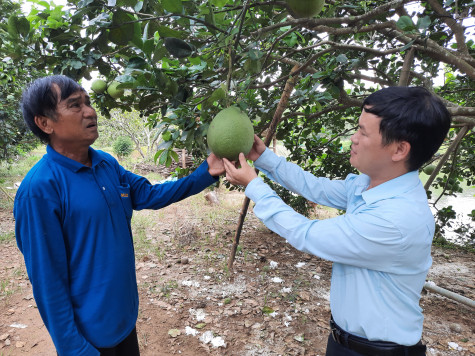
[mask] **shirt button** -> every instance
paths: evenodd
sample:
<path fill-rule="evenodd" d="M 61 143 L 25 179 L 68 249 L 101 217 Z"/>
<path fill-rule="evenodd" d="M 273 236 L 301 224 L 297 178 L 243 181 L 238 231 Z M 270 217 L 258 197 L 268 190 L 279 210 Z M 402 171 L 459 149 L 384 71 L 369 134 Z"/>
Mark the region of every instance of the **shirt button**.
<path fill-rule="evenodd" d="M 101 188 L 105 191 L 107 189 L 104 187 Z"/>

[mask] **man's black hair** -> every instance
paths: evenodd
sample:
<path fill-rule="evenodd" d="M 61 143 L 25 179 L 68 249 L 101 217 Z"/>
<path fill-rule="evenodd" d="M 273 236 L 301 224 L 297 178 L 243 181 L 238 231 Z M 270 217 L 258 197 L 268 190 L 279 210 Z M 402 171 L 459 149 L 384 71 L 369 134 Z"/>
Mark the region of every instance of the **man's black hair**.
<path fill-rule="evenodd" d="M 407 164 L 409 171 L 417 170 L 435 154 L 443 142 L 450 128 L 451 122 L 451 116 L 442 101 L 423 87 L 406 87 L 397 86 L 384 88 L 373 93 L 365 99 L 362 106 L 364 110 L 381 118 L 380 129 L 384 146 L 393 142 L 407 141 L 411 147 Z"/>
<path fill-rule="evenodd" d="M 72 94 L 79 91 L 85 91 L 75 80 L 63 75 L 55 75 L 37 79 L 28 86 L 24 91 L 22 96 L 21 105 L 24 121 L 35 136 L 37 136 L 42 142 L 49 143 L 49 135 L 42 131 L 35 123 L 35 116 L 43 116 L 56 120 L 56 109 L 59 101 L 66 99 Z M 60 90 L 60 98 L 58 98 L 56 92 L 53 88 L 53 85 L 57 85 Z"/>

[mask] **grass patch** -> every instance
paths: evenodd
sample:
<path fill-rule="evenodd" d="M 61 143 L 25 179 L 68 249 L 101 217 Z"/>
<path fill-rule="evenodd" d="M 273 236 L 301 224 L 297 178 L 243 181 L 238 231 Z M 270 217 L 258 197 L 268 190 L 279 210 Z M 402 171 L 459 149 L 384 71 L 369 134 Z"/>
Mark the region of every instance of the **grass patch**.
<path fill-rule="evenodd" d="M 10 296 L 22 289 L 11 281 L 7 279 L 5 280 L 0 280 L 0 297 L 2 298 Z M 20 271 L 22 270 L 16 270 L 13 272 L 13 276 L 16 277 L 20 276 L 22 272 Z"/>
<path fill-rule="evenodd" d="M 157 181 L 161 181 L 165 179 L 163 176 L 155 172 L 151 172 L 143 176 L 151 182 Z"/>
<path fill-rule="evenodd" d="M 145 213 L 135 212 L 132 219 L 132 228 L 134 240 L 134 245 L 137 253 L 141 255 L 148 254 L 155 250 L 156 246 L 154 243 L 153 238 L 147 234 L 147 230 L 153 228 L 156 224 L 153 218 Z"/>
<path fill-rule="evenodd" d="M 170 298 L 171 294 L 174 290 L 178 288 L 178 282 L 174 280 L 170 280 L 163 284 L 160 288 L 160 295 L 166 298 Z"/>
<path fill-rule="evenodd" d="M 31 151 L 18 159 L 18 160 L 12 162 L 0 161 L 0 183 L 4 186 L 11 186 L 16 182 L 22 179 L 26 174 L 42 157 L 46 152 L 45 146 L 42 146 L 32 151 Z"/>
<path fill-rule="evenodd" d="M 16 160 L 11 162 L 4 161 L 0 161 L 0 186 L 2 189 L 0 192 L 0 209 L 6 209 L 10 210 L 13 209 L 13 199 L 16 193 L 16 189 L 14 189 L 15 183 L 21 182 L 29 170 L 39 161 L 46 151 L 45 146 L 42 146 L 20 157 Z"/>
<path fill-rule="evenodd" d="M 0 243 L 6 243 L 14 240 L 15 239 L 15 235 L 14 231 L 8 231 L 10 232 L 2 233 L 0 235 Z"/>

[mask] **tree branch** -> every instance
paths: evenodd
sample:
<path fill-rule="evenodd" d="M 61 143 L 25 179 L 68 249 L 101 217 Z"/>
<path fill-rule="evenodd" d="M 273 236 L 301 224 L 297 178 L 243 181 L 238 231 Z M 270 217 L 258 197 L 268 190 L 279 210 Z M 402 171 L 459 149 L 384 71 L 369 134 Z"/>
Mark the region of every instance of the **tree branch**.
<path fill-rule="evenodd" d="M 406 44 L 414 42 L 413 46 L 419 53 L 423 53 L 436 60 L 452 65 L 471 78 L 475 80 L 475 58 L 467 58 L 456 52 L 452 53 L 452 52 L 438 45 L 436 42 L 429 39 L 421 39 L 419 35 L 413 35 L 404 33 L 399 30 L 393 21 L 391 28 L 382 29 L 378 31 L 391 38 L 395 38 Z"/>
<path fill-rule="evenodd" d="M 347 76 L 352 79 L 358 79 L 367 81 L 382 85 L 383 86 L 394 86 L 395 84 L 394 82 L 390 81 L 380 78 L 376 77 L 372 77 L 362 74 L 358 72 L 354 72 L 352 73 L 348 73 Z"/>
<path fill-rule="evenodd" d="M 299 25 L 311 29 L 320 25 L 341 25 L 345 24 L 350 26 L 357 23 L 366 24 L 370 22 L 368 21 L 382 14 L 386 14 L 390 9 L 394 9 L 412 1 L 413 0 L 392 0 L 360 16 L 347 16 L 335 18 L 311 18 L 313 19 L 305 18 L 295 19 L 280 23 L 275 24 L 262 28 L 250 34 L 259 36 L 265 33 L 273 31 L 278 28 L 288 26 L 294 26 Z"/>
<path fill-rule="evenodd" d="M 411 70 L 414 62 L 415 50 L 413 46 L 407 53 L 404 59 L 404 61 L 403 65 L 401 69 L 401 74 L 399 80 L 399 86 L 408 86 L 410 82 L 410 78 Z"/>
<path fill-rule="evenodd" d="M 450 156 L 453 150 L 455 150 L 458 145 L 462 139 L 468 131 L 469 126 L 464 126 L 459 132 L 454 140 L 448 148 L 443 156 L 432 173 L 429 177 L 424 186 L 424 190 L 428 190 L 438 173 Z"/>
<path fill-rule="evenodd" d="M 435 13 L 441 17 L 444 22 L 453 32 L 455 36 L 457 44 L 457 51 L 469 55 L 469 51 L 465 41 L 464 29 L 463 25 L 459 24 L 457 20 L 452 17 L 449 12 L 446 11 L 437 0 L 426 0 Z"/>

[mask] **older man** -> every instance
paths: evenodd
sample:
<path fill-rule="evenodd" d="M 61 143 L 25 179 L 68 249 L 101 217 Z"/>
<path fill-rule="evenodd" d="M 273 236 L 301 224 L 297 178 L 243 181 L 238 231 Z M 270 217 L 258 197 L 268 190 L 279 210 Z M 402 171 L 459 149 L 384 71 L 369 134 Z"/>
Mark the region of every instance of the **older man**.
<path fill-rule="evenodd" d="M 97 117 L 86 92 L 78 83 L 64 76 L 51 76 L 36 80 L 24 92 L 21 104 L 25 121 L 34 134 L 47 144 L 47 153 L 27 174 L 16 195 L 14 209 L 16 235 L 18 246 L 23 254 L 39 312 L 51 336 L 59 355 L 101 355 L 130 356 L 139 355 L 136 327 L 139 302 L 136 279 L 131 219 L 133 210 L 158 209 L 197 193 L 216 181 L 224 171 L 223 162 L 211 154 L 191 175 L 175 182 L 153 185 L 144 178 L 124 169 L 110 154 L 91 148 L 91 144 L 98 138 Z"/>

